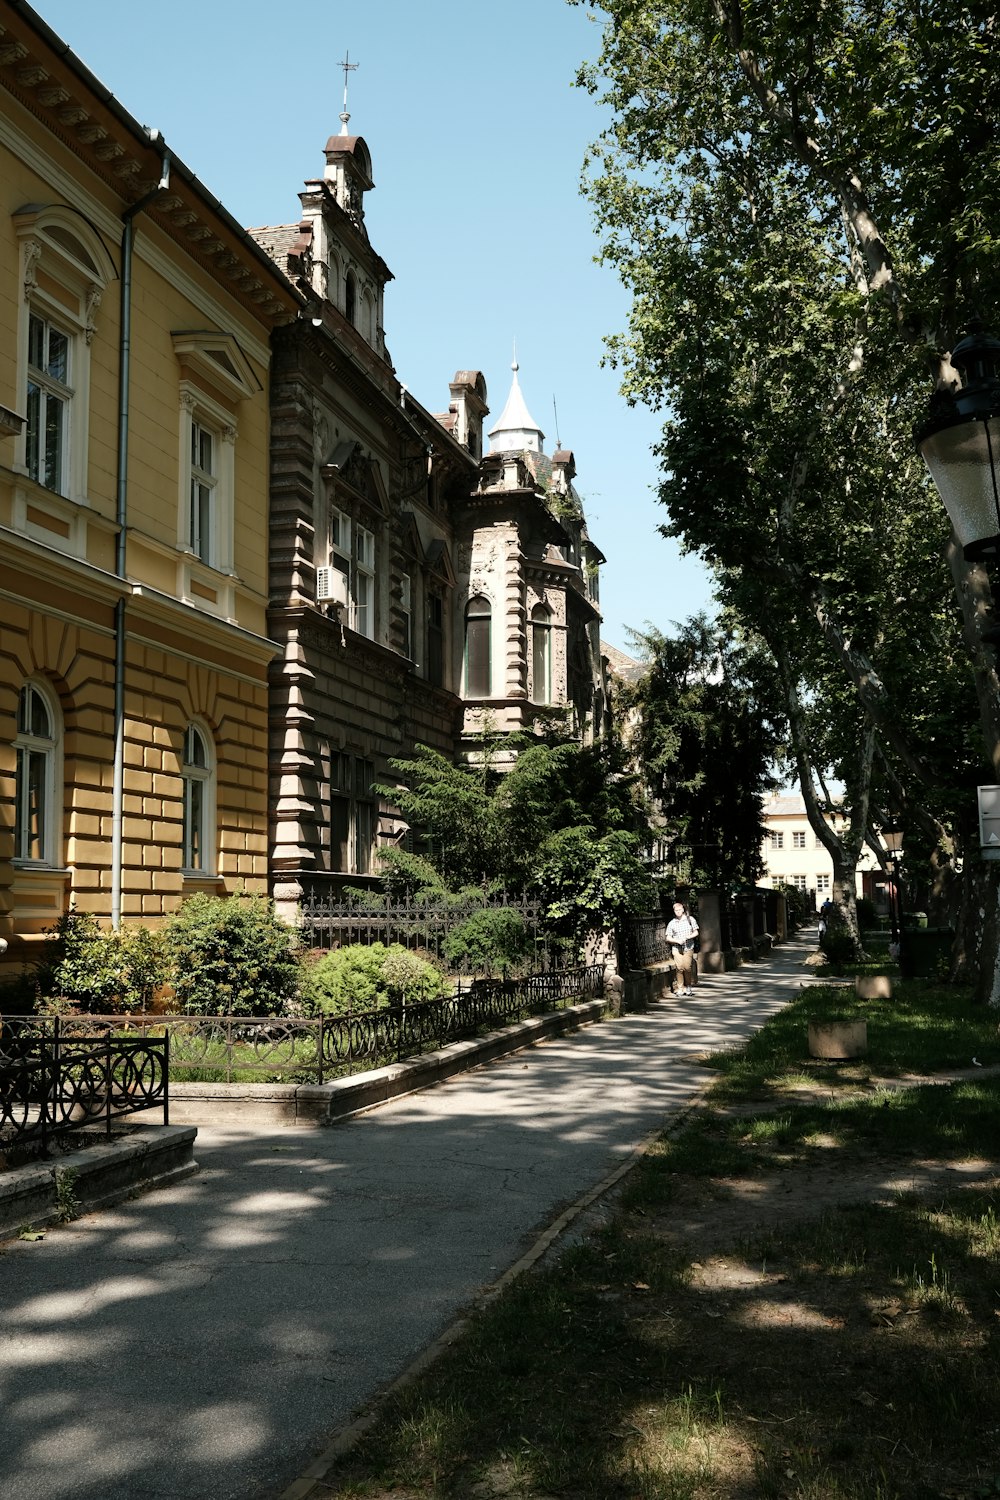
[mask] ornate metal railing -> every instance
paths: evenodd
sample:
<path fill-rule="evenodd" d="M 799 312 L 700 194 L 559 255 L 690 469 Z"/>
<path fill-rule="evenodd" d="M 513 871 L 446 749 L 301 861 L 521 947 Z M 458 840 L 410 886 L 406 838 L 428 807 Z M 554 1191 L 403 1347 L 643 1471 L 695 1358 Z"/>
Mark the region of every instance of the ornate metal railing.
<path fill-rule="evenodd" d="M 80 1029 L 61 1018 L 7 1017 L 0 1020 L 0 1140 L 20 1145 L 37 1142 L 44 1153 L 50 1137 L 102 1123 L 110 1134 L 112 1123 L 140 1111 L 163 1108 L 163 1124 L 169 1124 L 170 1034 L 122 1037 L 106 1026 L 94 1025 L 89 1018 L 74 1018 Z"/>
<path fill-rule="evenodd" d="M 485 911 L 511 911 L 520 916 L 532 939 L 533 963 L 548 966 L 559 951 L 558 945 L 543 929 L 544 906 L 539 900 L 528 898 L 491 900 L 487 903 L 468 902 L 447 905 L 385 899 L 369 904 L 341 900 L 323 892 L 312 892 L 301 901 L 299 912 L 299 937 L 303 948 L 325 950 L 355 944 L 369 945 L 375 942 L 400 943 L 406 948 L 428 950 L 441 965 L 448 966 L 444 946 L 447 935 L 467 919 Z"/>
<path fill-rule="evenodd" d="M 361 1066 L 375 1066 L 397 1060 L 565 1002 L 603 995 L 604 965 L 592 965 L 501 980 L 480 978 L 457 986 L 450 997 L 316 1018 L 261 1018 L 178 1015 L 158 1016 L 140 1015 L 17 1018 L 42 1033 L 57 1026 L 63 1047 L 78 1029 L 82 1039 L 106 1034 L 118 1046 L 130 1037 L 145 1042 L 170 1037 L 170 1067 L 176 1081 L 195 1075 L 215 1074 L 220 1083 L 259 1076 L 288 1081 L 321 1083 Z"/>
<path fill-rule="evenodd" d="M 622 968 L 637 969 L 668 960 L 671 956 L 672 948 L 666 937 L 667 919 L 660 914 L 643 917 L 630 917 L 623 920 L 618 933 L 619 952 Z"/>

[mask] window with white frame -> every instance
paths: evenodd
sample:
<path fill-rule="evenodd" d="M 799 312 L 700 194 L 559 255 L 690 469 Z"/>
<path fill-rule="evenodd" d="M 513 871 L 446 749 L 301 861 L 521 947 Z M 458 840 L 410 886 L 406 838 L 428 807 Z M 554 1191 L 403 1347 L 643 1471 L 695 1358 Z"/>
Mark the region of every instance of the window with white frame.
<path fill-rule="evenodd" d="M 793 874 L 790 878 L 792 886 L 797 889 L 803 891 L 807 890 L 808 880 L 806 874 Z"/>
<path fill-rule="evenodd" d="M 59 716 L 57 707 L 49 692 L 36 682 L 28 682 L 22 688 L 18 699 L 17 732 L 15 740 L 15 826 L 14 859 L 25 864 L 53 866 L 59 864 L 60 834 L 58 804 L 62 792 L 59 747 Z"/>
<path fill-rule="evenodd" d="M 214 769 L 210 738 L 203 729 L 192 723 L 186 728 L 181 773 L 183 792 L 183 840 L 182 869 L 187 874 L 206 875 L 212 873 L 214 858 Z"/>
<path fill-rule="evenodd" d="M 816 878 L 816 889 L 818 894 L 829 894 L 831 887 L 831 874 L 819 874 Z"/>
<path fill-rule="evenodd" d="M 375 537 L 373 532 L 358 524 L 355 529 L 355 583 L 353 628 L 361 635 L 373 640 L 375 633 Z"/>
<path fill-rule="evenodd" d="M 217 479 L 216 461 L 218 440 L 215 434 L 193 418 L 190 425 L 191 442 L 189 535 L 191 550 L 206 564 L 211 565 L 215 556 L 214 543 L 215 526 L 214 501 Z"/>
<path fill-rule="evenodd" d="M 49 320 L 32 311 L 28 321 L 28 372 L 25 435 L 25 464 L 30 478 L 61 495 L 66 494 L 68 485 L 67 462 L 69 448 L 70 406 L 73 396 L 70 365 L 72 342 L 71 336 Z"/>
<path fill-rule="evenodd" d="M 784 835 L 783 831 L 770 830 L 769 835 L 769 841 L 771 849 L 779 850 L 783 848 L 784 840 Z"/>
<path fill-rule="evenodd" d="M 181 547 L 206 568 L 225 573 L 231 572 L 233 555 L 233 518 L 236 428 L 231 413 L 183 381 L 181 391 L 181 422 L 182 464 Z"/>
<path fill-rule="evenodd" d="M 23 293 L 18 330 L 18 384 L 25 414 L 24 428 L 17 442 L 15 467 L 54 495 L 85 504 L 87 495 L 90 349 L 104 290 L 117 273 L 106 249 L 82 215 L 67 206 L 31 204 L 12 216 L 22 251 L 21 278 Z"/>
<path fill-rule="evenodd" d="M 804 849 L 806 846 L 806 835 L 804 831 L 793 831 L 792 838 L 792 844 L 794 849 Z"/>
<path fill-rule="evenodd" d="M 329 513 L 329 564 L 344 574 L 350 603 L 348 622 L 356 632 L 370 639 L 375 639 L 376 623 L 376 542 L 374 533 L 335 506 L 331 506 Z"/>

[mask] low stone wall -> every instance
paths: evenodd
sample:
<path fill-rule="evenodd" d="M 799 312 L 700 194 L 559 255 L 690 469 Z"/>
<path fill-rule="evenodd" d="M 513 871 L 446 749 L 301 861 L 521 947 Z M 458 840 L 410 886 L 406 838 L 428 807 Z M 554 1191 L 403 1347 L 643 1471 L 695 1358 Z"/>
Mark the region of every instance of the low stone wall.
<path fill-rule="evenodd" d="M 71 1196 L 81 1213 L 116 1204 L 141 1189 L 163 1186 L 179 1180 L 199 1170 L 192 1154 L 197 1131 L 188 1125 L 141 1128 L 51 1159 L 0 1173 L 0 1239 L 14 1237 L 25 1224 L 37 1228 L 56 1223 L 65 1217 L 65 1200 Z"/>
<path fill-rule="evenodd" d="M 532 1018 L 473 1039 L 451 1043 L 438 1051 L 323 1084 L 170 1083 L 171 1119 L 202 1125 L 237 1125 L 243 1127 L 321 1126 L 374 1107 L 396 1097 L 428 1087 L 454 1075 L 545 1040 L 602 1020 L 611 1008 L 606 1000 L 597 998 Z"/>

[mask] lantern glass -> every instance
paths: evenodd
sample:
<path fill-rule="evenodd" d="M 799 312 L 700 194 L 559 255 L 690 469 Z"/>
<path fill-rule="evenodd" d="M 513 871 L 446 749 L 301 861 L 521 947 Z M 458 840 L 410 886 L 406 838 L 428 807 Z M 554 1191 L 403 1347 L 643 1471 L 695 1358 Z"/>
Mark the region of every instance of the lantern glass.
<path fill-rule="evenodd" d="M 881 837 L 889 854 L 897 855 L 902 851 L 903 839 L 903 830 L 901 825 L 897 823 L 885 825 L 881 830 Z"/>
<path fill-rule="evenodd" d="M 1000 512 L 998 501 L 996 464 L 1000 458 L 1000 415 L 985 420 L 965 420 L 928 434 L 920 443 L 920 450 L 968 560 L 992 556 L 1000 552 Z"/>

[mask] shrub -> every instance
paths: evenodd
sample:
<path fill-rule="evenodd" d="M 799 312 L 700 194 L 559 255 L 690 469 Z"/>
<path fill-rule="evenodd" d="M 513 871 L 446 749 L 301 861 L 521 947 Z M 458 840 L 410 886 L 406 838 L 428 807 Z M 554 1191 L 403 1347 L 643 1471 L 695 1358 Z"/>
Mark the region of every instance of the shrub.
<path fill-rule="evenodd" d="M 869 931 L 878 929 L 880 924 L 877 910 L 873 901 L 869 897 L 862 896 L 857 898 L 856 904 L 858 924 L 861 931 Z"/>
<path fill-rule="evenodd" d="M 369 945 L 349 945 L 326 954 L 304 972 L 302 987 L 303 999 L 309 1007 L 327 1014 L 339 1014 L 349 1010 L 374 1008 L 436 998 L 449 992 L 449 982 L 433 963 L 399 944 L 387 945 L 377 942 Z"/>
<path fill-rule="evenodd" d="M 623 916 L 651 911 L 656 900 L 653 884 L 638 852 L 638 838 L 622 829 L 596 839 L 592 830 L 584 826 L 563 829 L 548 838 L 541 849 L 536 884 L 546 906 L 546 918 L 555 933 L 583 941 L 589 933 L 610 930 Z"/>
<path fill-rule="evenodd" d="M 473 914 L 453 929 L 444 941 L 443 952 L 452 965 L 467 972 L 487 973 L 514 965 L 532 950 L 531 937 L 519 912 L 505 909 L 485 909 Z"/>
<path fill-rule="evenodd" d="M 43 996 L 50 996 L 56 1009 L 62 1000 L 83 1013 L 103 1013 L 149 1009 L 157 992 L 167 980 L 168 966 L 160 935 L 144 927 L 105 929 L 89 914 L 71 911 L 63 915 L 52 930 L 52 942 L 38 973 L 38 983 Z"/>
<path fill-rule="evenodd" d="M 298 992 L 299 974 L 294 930 L 275 916 L 272 903 L 261 897 L 238 896 L 224 899 L 199 893 L 187 899 L 171 917 L 163 930 L 163 942 L 172 966 L 171 980 L 179 1007 L 194 1014 L 283 1015 Z"/>

